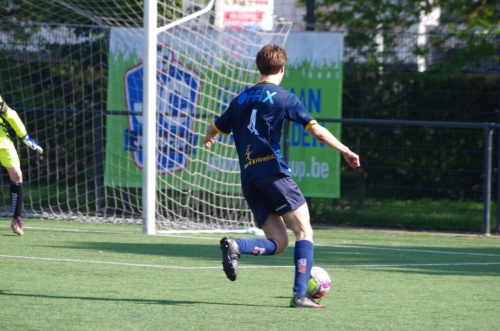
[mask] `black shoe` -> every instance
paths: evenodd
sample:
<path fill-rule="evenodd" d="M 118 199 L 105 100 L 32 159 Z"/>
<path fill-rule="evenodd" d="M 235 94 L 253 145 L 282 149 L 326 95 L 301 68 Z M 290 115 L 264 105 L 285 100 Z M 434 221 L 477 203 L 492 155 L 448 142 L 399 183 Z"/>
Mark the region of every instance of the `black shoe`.
<path fill-rule="evenodd" d="M 294 295 L 290 302 L 290 307 L 301 308 L 322 308 L 327 307 L 323 304 L 318 303 L 312 299 L 309 295 L 307 295 L 300 297 L 295 294 Z"/>
<path fill-rule="evenodd" d="M 238 261 L 240 257 L 239 251 L 235 242 L 234 238 L 229 237 L 225 237 L 220 240 L 220 247 L 222 251 L 222 261 L 223 269 L 228 279 L 235 281 L 237 277 L 238 269 Z"/>

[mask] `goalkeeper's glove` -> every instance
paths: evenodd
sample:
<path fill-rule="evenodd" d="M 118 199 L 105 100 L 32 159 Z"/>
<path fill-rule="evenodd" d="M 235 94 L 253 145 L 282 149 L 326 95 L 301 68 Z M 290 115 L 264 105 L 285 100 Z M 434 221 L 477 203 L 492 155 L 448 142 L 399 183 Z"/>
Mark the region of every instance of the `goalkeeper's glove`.
<path fill-rule="evenodd" d="M 26 135 L 22 137 L 22 139 L 23 143 L 40 154 L 43 153 L 43 149 L 27 134 Z"/>

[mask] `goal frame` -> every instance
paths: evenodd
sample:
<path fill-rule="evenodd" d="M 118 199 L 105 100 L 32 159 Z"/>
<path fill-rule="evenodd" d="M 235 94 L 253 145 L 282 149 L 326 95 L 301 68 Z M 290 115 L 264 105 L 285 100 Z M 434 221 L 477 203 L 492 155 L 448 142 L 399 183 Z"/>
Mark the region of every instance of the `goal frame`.
<path fill-rule="evenodd" d="M 157 27 L 157 0 L 145 0 L 144 5 L 144 23 L 143 29 L 145 44 L 143 49 L 144 81 L 143 97 L 144 103 L 143 120 L 144 118 L 144 140 L 143 151 L 144 155 L 143 174 L 143 200 L 142 233 L 150 235 L 157 234 L 156 227 L 156 97 L 157 93 L 156 78 L 156 54 L 157 38 L 159 33 L 189 21 L 204 14 L 212 9 L 215 0 L 210 0 L 206 7 L 182 18 L 161 27 Z"/>

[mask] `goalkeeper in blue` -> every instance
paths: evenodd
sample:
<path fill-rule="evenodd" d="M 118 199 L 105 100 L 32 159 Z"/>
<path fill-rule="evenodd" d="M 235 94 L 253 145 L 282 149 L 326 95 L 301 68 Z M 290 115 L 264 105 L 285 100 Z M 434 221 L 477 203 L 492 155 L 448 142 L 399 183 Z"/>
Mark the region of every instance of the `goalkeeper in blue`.
<path fill-rule="evenodd" d="M 8 132 L 6 125 L 8 123 L 15 132 L 17 136 L 21 138 L 24 144 L 39 153 L 44 151 L 27 133 L 25 126 L 15 110 L 11 109 L 0 96 L 0 162 L 6 169 L 10 178 L 10 192 L 12 201 L 13 213 L 13 219 L 11 223 L 11 228 L 14 233 L 20 236 L 24 234 L 22 223 L 23 199 L 23 178 L 18 154 L 14 144 Z"/>
<path fill-rule="evenodd" d="M 238 272 L 238 261 L 241 254 L 266 255 L 274 255 L 281 254 L 287 249 L 289 242 L 287 226 L 292 230 L 295 236 L 294 258 L 295 272 L 293 291 L 290 307 L 321 308 L 325 305 L 316 302 L 306 293 L 313 261 L 313 234 L 308 206 L 304 197 L 299 188 L 292 178 L 292 173 L 280 150 L 280 141 L 284 119 L 300 124 L 318 141 L 340 152 L 350 167 L 355 168 L 360 166 L 360 157 L 342 143 L 327 129 L 320 125 L 309 114 L 306 108 L 294 94 L 279 86 L 284 75 L 287 58 L 286 49 L 277 45 L 267 45 L 262 47 L 256 56 L 256 64 L 261 76 L 260 81 L 234 98 L 223 114 L 207 127 L 203 144 L 209 148 L 215 143 L 218 134 L 229 136 L 232 133 L 239 160 L 242 191 L 258 225 L 265 233 L 266 238 L 241 238 L 223 237 L 220 242 L 223 270 L 231 281 L 236 280 Z"/>

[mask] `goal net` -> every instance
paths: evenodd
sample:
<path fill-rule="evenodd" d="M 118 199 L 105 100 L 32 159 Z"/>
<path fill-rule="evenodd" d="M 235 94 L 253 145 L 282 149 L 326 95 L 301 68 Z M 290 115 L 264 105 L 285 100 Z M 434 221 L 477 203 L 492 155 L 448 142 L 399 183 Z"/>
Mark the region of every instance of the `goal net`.
<path fill-rule="evenodd" d="M 0 34 L 0 93 L 11 108 L 17 110 L 32 137 L 44 148 L 44 154 L 36 155 L 15 138 L 21 159 L 25 185 L 25 217 L 29 217 L 96 222 L 141 223 L 143 212 L 143 170 L 144 154 L 143 109 L 144 63 L 143 0 L 19 0 L 6 7 L 0 17 L 5 28 Z M 225 108 L 233 97 L 258 80 L 254 59 L 259 47 L 269 43 L 284 44 L 291 28 L 290 23 L 276 21 L 272 14 L 254 10 L 256 5 L 272 5 L 272 1 L 244 1 L 222 13 L 214 10 L 233 1 L 219 1 L 214 8 L 208 0 L 170 1 L 157 1 L 156 90 L 156 130 L 154 143 L 156 147 L 156 204 L 155 217 L 157 230 L 246 230 L 254 226 L 251 214 L 241 194 L 238 160 L 230 138 L 220 137 L 218 143 L 210 150 L 203 147 L 203 136 L 206 128 Z M 7 171 L 2 171 L 1 216 L 11 217 Z M 187 20 L 192 13 L 199 13 L 195 18 Z"/>

